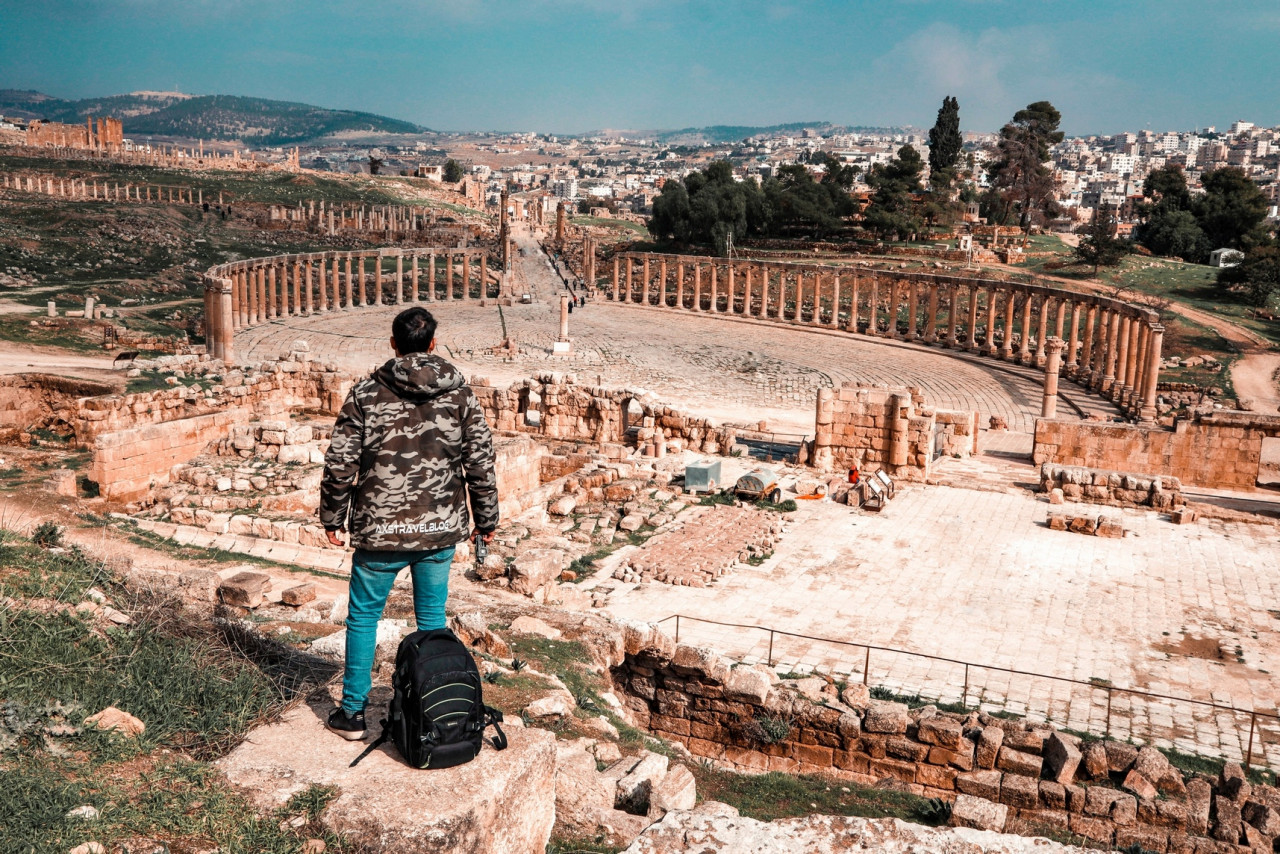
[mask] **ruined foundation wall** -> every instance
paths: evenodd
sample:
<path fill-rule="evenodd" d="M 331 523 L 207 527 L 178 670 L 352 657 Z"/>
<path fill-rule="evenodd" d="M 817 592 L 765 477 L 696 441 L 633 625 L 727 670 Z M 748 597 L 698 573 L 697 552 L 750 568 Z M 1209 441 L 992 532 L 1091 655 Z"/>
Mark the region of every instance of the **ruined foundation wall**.
<path fill-rule="evenodd" d="M 0 436 L 8 440 L 22 432 L 46 427 L 58 420 L 82 398 L 93 395 L 110 394 L 112 388 L 103 384 L 40 374 L 20 374 L 0 377 Z"/>
<path fill-rule="evenodd" d="M 778 772 L 823 774 L 872 786 L 888 779 L 913 794 L 953 801 L 962 794 L 999 804 L 989 814 L 996 831 L 1016 822 L 1068 831 L 1105 846 L 1138 846 L 1150 852 L 1224 852 L 1269 850 L 1280 825 L 1280 789 L 1246 783 L 1238 765 L 1229 764 L 1220 778 L 1184 777 L 1158 750 L 1117 742 L 1082 742 L 1078 737 L 1043 724 L 997 718 L 976 712 L 955 714 L 871 699 L 867 687 L 856 683 L 843 689 L 821 677 L 779 682 L 772 672 L 731 663 L 708 648 L 679 645 L 653 625 L 624 622 L 625 656 L 610 674 L 635 723 L 702 756 L 749 773 Z"/>
<path fill-rule="evenodd" d="M 1040 419 L 1036 422 L 1033 458 L 1036 464 L 1053 463 L 1058 465 L 1138 472 L 1149 475 L 1170 475 L 1185 483 L 1207 488 L 1250 489 L 1256 487 L 1261 457 L 1261 445 L 1264 438 L 1280 436 L 1280 417 L 1233 411 L 1217 411 L 1192 418 L 1177 421 L 1173 429 L 1116 424 Z"/>
<path fill-rule="evenodd" d="M 885 470 L 896 478 L 912 481 L 924 481 L 928 477 L 933 456 L 936 429 L 941 428 L 941 452 L 956 456 L 968 456 L 976 452 L 978 430 L 977 413 L 936 410 L 927 406 L 918 389 L 874 389 L 847 385 L 840 388 L 820 390 L 817 401 L 814 465 L 820 469 L 835 470 L 856 466 L 865 471 Z"/>
<path fill-rule="evenodd" d="M 110 500 L 129 501 L 146 496 L 153 487 L 168 483 L 172 468 L 201 454 L 210 443 L 221 438 L 246 417 L 242 411 L 234 409 L 172 421 L 150 424 L 100 435 L 95 441 L 90 479 L 98 484 L 101 496 Z"/>

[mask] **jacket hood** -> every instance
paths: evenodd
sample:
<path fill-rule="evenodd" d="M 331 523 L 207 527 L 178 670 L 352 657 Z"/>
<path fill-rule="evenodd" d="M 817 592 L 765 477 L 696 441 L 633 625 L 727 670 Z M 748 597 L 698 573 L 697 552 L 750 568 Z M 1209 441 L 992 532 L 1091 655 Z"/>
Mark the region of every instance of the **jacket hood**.
<path fill-rule="evenodd" d="M 416 402 L 421 402 L 459 388 L 465 384 L 465 378 L 455 366 L 440 357 L 425 353 L 417 353 L 391 359 L 373 373 L 374 380 L 389 389 L 401 398 Z"/>

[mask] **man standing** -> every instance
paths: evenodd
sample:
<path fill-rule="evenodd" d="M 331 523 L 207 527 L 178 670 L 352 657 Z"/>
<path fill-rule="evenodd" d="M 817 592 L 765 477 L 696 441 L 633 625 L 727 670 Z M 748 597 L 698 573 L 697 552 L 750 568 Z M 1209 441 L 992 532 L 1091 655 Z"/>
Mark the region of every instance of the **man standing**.
<path fill-rule="evenodd" d="M 365 735 L 365 704 L 370 688 L 377 627 L 397 573 L 408 566 L 412 579 L 416 621 L 418 630 L 443 629 L 449 571 L 456 545 L 469 535 L 491 540 L 499 519 L 492 435 L 477 401 L 457 368 L 434 354 L 437 322 L 427 310 L 418 306 L 401 312 L 392 323 L 391 346 L 396 356 L 353 387 L 336 422 L 321 485 L 320 517 L 330 542 L 340 547 L 348 529 L 353 552 L 342 701 L 328 719 L 329 729 L 352 741 Z M 475 526 L 469 521 L 468 502 Z"/>

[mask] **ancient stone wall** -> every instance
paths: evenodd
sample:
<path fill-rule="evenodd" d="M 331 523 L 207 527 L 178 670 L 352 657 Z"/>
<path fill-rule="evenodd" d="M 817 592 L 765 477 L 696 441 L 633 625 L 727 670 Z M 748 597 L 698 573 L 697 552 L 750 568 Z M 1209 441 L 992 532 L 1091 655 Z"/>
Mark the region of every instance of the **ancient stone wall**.
<path fill-rule="evenodd" d="M 1256 487 L 1261 459 L 1261 445 L 1264 438 L 1280 436 L 1280 417 L 1233 411 L 1216 411 L 1176 421 L 1173 429 L 1117 424 L 1037 419 L 1033 457 L 1036 464 L 1053 463 L 1058 465 L 1139 472 L 1148 475 L 1166 475 L 1178 478 L 1183 483 L 1207 488 L 1250 489 Z"/>
<path fill-rule="evenodd" d="M 204 451 L 210 442 L 222 436 L 244 417 L 242 411 L 232 409 L 223 411 L 124 429 L 102 434 L 96 437 L 89 479 L 97 484 L 101 495 L 109 500 L 128 501 L 146 496 L 152 488 L 169 482 L 170 473 L 174 466 L 186 462 Z"/>
<path fill-rule="evenodd" d="M 625 655 L 610 673 L 636 723 L 694 753 L 751 774 L 772 771 L 822 774 L 870 785 L 887 779 L 913 793 L 953 801 L 965 796 L 992 802 L 986 829 L 1046 827 L 1077 834 L 1105 846 L 1137 846 L 1152 852 L 1203 852 L 1269 851 L 1280 830 L 1280 789 L 1247 783 L 1239 766 L 1228 763 L 1220 778 L 1183 775 L 1157 749 L 1116 742 L 1088 742 L 1050 727 L 974 713 L 954 714 L 871 699 L 865 685 L 839 686 L 821 677 L 779 682 L 771 672 L 730 663 L 707 648 L 679 645 L 652 625 L 623 622 Z"/>
<path fill-rule="evenodd" d="M 814 466 L 828 470 L 857 467 L 865 471 L 884 470 L 901 480 L 922 481 L 928 478 L 936 441 L 941 452 L 966 457 L 975 452 L 978 433 L 977 412 L 936 411 L 926 405 L 918 389 L 875 389 L 846 385 L 837 389 L 821 389 L 818 394 L 814 449 Z"/>
<path fill-rule="evenodd" d="M 98 383 L 39 374 L 19 374 L 0 377 L 0 439 L 11 442 L 20 434 L 30 430 L 47 428 L 53 425 L 66 430 L 72 429 L 70 423 L 54 424 L 66 420 L 66 414 L 74 410 L 78 400 L 85 397 L 111 393 L 112 387 Z"/>
<path fill-rule="evenodd" d="M 1171 476 L 1147 475 L 1044 463 L 1041 468 L 1040 484 L 1042 492 L 1049 493 L 1056 489 L 1062 490 L 1062 497 L 1067 500 L 1110 505 L 1133 506 L 1145 506 L 1161 509 L 1168 509 L 1184 504 L 1179 479 Z"/>
<path fill-rule="evenodd" d="M 549 438 L 586 441 L 604 444 L 633 443 L 655 456 L 686 449 L 709 453 L 726 452 L 733 443 L 734 430 L 718 426 L 713 420 L 686 414 L 658 402 L 645 392 L 630 390 L 578 385 L 572 375 L 550 373 L 517 383 L 505 389 L 479 385 L 472 386 L 492 428 L 501 431 L 530 433 Z"/>

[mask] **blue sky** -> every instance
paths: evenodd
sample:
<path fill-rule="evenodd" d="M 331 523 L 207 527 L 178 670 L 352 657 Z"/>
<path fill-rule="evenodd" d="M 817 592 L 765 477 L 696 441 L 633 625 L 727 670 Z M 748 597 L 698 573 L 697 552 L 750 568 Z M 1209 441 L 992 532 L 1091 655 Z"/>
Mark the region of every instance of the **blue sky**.
<path fill-rule="evenodd" d="M 1270 0 L 882 0 L 876 2 L 632 0 L 0 0 L 0 88 L 38 89 L 67 99 L 148 89 L 259 96 L 382 113 L 439 129 L 520 129 L 562 133 L 604 128 L 644 129 L 825 120 L 840 124 L 931 126 L 943 95 L 957 95 L 965 130 L 995 130 L 1022 105 L 1045 98 L 1059 107 L 1068 134 L 1224 126 L 1239 117 L 1265 125 L 1280 125 L 1280 3 Z"/>

